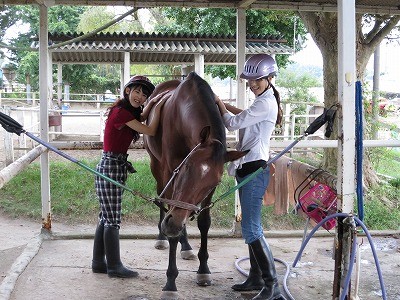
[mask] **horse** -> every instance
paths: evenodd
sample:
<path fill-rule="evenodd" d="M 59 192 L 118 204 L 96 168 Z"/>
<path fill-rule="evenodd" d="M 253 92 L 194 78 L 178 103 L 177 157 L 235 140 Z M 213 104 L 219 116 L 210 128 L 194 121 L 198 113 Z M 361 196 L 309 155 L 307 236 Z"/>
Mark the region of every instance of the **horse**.
<path fill-rule="evenodd" d="M 150 157 L 150 167 L 156 182 L 157 190 L 160 200 L 168 198 L 168 212 L 164 212 L 161 207 L 160 221 L 158 227 L 161 234 L 167 237 L 169 244 L 169 260 L 166 274 L 167 280 L 162 290 L 162 299 L 178 299 L 178 292 L 175 281 L 179 273 L 176 262 L 177 245 L 180 240 L 185 239 L 187 222 L 190 217 L 197 215 L 197 226 L 200 232 L 201 241 L 198 253 L 199 265 L 196 282 L 200 286 L 207 286 L 211 284 L 211 273 L 208 266 L 207 236 L 211 223 L 209 205 L 216 187 L 220 183 L 224 170 L 224 164 L 244 156 L 247 152 L 237 151 L 227 151 L 226 144 L 226 132 L 218 109 L 215 103 L 214 93 L 206 81 L 193 71 L 183 81 L 175 80 L 166 81 L 157 85 L 152 97 L 168 89 L 172 95 L 165 103 L 162 109 L 159 127 L 155 136 L 144 136 L 144 145 Z"/>

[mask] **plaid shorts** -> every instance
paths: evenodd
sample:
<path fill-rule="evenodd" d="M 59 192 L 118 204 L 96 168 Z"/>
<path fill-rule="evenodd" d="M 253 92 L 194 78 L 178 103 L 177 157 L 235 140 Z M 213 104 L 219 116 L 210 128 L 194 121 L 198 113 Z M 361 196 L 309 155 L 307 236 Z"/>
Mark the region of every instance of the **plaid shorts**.
<path fill-rule="evenodd" d="M 95 176 L 95 186 L 100 205 L 99 219 L 103 221 L 105 225 L 110 226 L 120 227 L 121 219 L 121 206 L 124 189 L 115 185 L 112 183 L 98 176 Z M 96 169 L 100 173 L 124 185 L 127 179 L 127 169 L 126 158 L 116 157 L 104 153 Z"/>

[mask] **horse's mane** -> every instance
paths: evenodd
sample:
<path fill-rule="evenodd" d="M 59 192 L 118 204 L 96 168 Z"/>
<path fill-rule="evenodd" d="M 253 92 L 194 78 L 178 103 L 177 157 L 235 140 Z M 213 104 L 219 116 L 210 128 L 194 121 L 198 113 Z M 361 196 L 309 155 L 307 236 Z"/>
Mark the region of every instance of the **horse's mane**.
<path fill-rule="evenodd" d="M 215 102 L 215 98 L 214 93 L 208 83 L 195 72 L 191 72 L 188 76 L 186 80 L 192 79 L 196 82 L 195 86 L 197 87 L 199 95 L 201 95 L 202 102 L 209 117 L 211 128 L 213 138 L 217 139 L 222 143 L 223 147 L 218 147 L 218 154 L 224 155 L 226 149 L 226 133 L 225 128 L 223 124 L 221 116 Z"/>

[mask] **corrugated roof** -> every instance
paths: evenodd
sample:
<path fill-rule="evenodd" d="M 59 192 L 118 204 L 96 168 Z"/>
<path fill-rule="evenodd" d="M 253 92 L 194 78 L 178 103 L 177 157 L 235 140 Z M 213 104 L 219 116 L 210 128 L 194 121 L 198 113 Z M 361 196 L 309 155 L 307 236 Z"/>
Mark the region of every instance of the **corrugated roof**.
<path fill-rule="evenodd" d="M 204 54 L 204 64 L 236 64 L 236 37 L 232 35 L 221 36 L 223 35 L 214 36 L 181 34 L 119 33 L 101 33 L 69 44 L 54 48 L 52 46 L 69 40 L 78 38 L 81 34 L 73 33 L 75 34 L 55 34 L 49 35 L 50 50 L 52 54 L 53 63 L 123 63 L 124 59 L 124 52 L 129 51 L 131 63 L 139 64 L 142 63 L 151 64 L 194 63 L 194 54 Z M 285 40 L 279 37 L 255 35 L 248 35 L 246 38 L 246 54 L 250 55 L 258 53 L 277 54 L 289 54 L 293 52 L 292 48 L 288 47 Z"/>

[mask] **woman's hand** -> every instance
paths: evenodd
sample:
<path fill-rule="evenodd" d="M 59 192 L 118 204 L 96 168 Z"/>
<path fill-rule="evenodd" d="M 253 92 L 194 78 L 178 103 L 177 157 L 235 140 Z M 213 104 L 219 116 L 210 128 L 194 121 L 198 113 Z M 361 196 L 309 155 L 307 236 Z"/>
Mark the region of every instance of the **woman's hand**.
<path fill-rule="evenodd" d="M 160 96 L 157 100 L 157 102 L 155 106 L 155 109 L 159 111 L 166 101 L 171 98 L 172 93 L 166 94 L 170 91 L 166 91 L 156 96 L 156 97 Z M 153 97 L 152 101 L 154 99 Z"/>
<path fill-rule="evenodd" d="M 216 103 L 218 106 L 218 103 L 222 100 L 214 93 L 215 104 Z"/>
<path fill-rule="evenodd" d="M 160 100 L 164 96 L 169 92 L 171 91 L 167 90 L 163 92 L 148 100 L 148 102 L 143 111 L 141 115 L 140 121 L 143 122 L 147 119 L 149 115 L 151 110 L 155 104 L 157 104 Z"/>
<path fill-rule="evenodd" d="M 154 97 L 149 100 L 154 103 L 152 104 L 156 104 L 155 103 L 159 102 L 160 99 L 169 92 L 169 90 L 165 90 L 167 91 L 164 91 L 160 93 Z"/>

